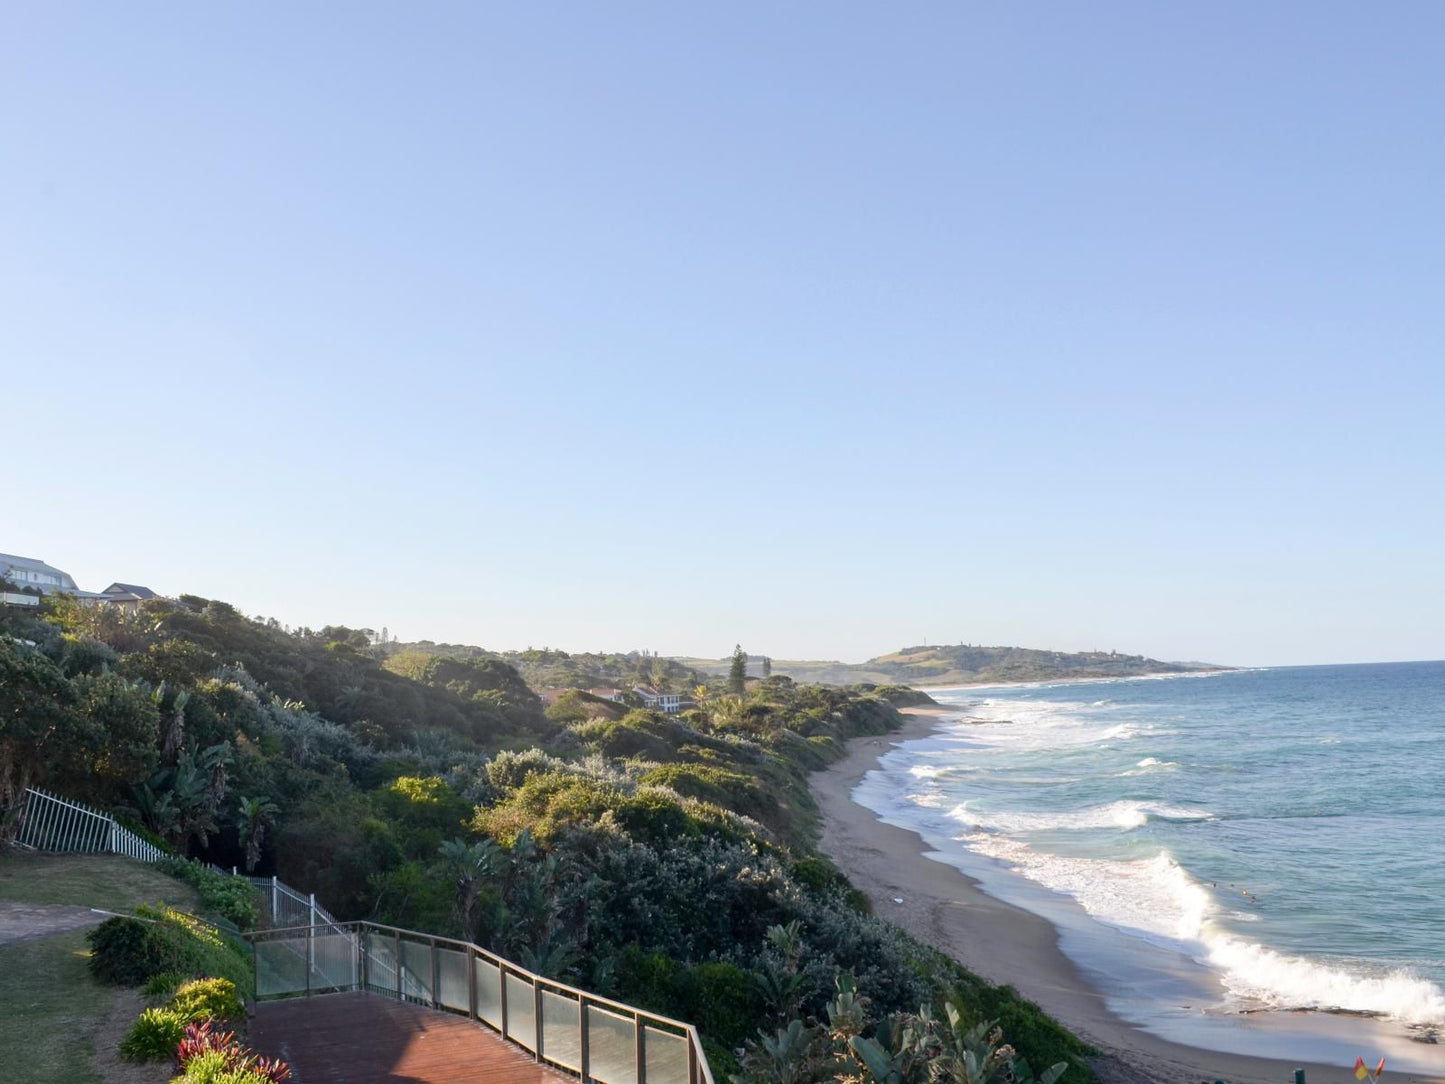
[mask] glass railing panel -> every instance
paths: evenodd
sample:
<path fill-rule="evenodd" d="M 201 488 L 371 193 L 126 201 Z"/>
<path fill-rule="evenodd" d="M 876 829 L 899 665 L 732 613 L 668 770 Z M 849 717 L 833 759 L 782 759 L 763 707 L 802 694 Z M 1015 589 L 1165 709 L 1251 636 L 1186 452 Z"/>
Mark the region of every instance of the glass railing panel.
<path fill-rule="evenodd" d="M 477 985 L 477 997 L 478 1017 L 500 1030 L 502 1022 L 501 1011 L 501 979 L 499 967 L 477 956 L 473 961 Z"/>
<path fill-rule="evenodd" d="M 530 983 L 508 973 L 505 978 L 507 1001 L 506 1035 L 528 1050 L 535 1052 L 536 1025 L 535 1016 L 534 991 Z"/>
<path fill-rule="evenodd" d="M 649 1026 L 645 1028 L 645 1056 L 647 1084 L 688 1084 L 688 1042 L 686 1037 Z"/>
<path fill-rule="evenodd" d="M 307 987 L 305 938 L 271 938 L 255 940 L 257 998 L 296 993 L 304 993 Z"/>
<path fill-rule="evenodd" d="M 588 1032 L 589 1076 L 603 1084 L 636 1084 L 635 1021 L 630 1017 L 590 1005 L 586 1009 Z"/>
<path fill-rule="evenodd" d="M 310 947 L 310 961 L 311 965 L 310 988 L 312 992 L 352 988 L 356 985 L 355 964 L 355 951 L 352 938 L 348 934 L 328 929 L 313 931 Z"/>
<path fill-rule="evenodd" d="M 541 996 L 543 1018 L 542 1023 L 542 1053 L 545 1058 L 573 1071 L 581 1073 L 580 1010 L 577 998 L 558 994 L 544 989 Z"/>
<path fill-rule="evenodd" d="M 402 939 L 403 991 L 406 997 L 428 1002 L 433 999 L 431 950 L 429 944 Z"/>
<path fill-rule="evenodd" d="M 438 947 L 437 951 L 438 967 L 438 1001 L 445 1007 L 465 1012 L 470 1012 L 467 972 L 467 955 L 460 951 Z"/>
<path fill-rule="evenodd" d="M 395 947 L 395 942 L 391 935 L 373 931 L 369 931 L 363 935 L 367 959 L 367 974 L 368 984 L 371 988 L 393 994 L 397 993 L 397 981 Z"/>

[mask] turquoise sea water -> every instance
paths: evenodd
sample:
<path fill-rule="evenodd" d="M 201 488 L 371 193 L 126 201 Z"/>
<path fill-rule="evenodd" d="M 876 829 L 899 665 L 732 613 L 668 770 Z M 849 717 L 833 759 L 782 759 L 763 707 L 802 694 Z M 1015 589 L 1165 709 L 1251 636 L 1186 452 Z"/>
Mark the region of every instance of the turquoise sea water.
<path fill-rule="evenodd" d="M 898 746 L 860 785 L 854 797 L 892 822 L 913 829 L 992 892 L 1055 918 L 1070 911 L 1061 945 L 1114 996 L 1219 1014 L 1269 1008 L 1344 1009 L 1380 1015 L 1420 1034 L 1445 1023 L 1445 662 L 1238 671 L 1202 676 L 930 691 L 942 704 L 959 710 L 928 737 Z"/>

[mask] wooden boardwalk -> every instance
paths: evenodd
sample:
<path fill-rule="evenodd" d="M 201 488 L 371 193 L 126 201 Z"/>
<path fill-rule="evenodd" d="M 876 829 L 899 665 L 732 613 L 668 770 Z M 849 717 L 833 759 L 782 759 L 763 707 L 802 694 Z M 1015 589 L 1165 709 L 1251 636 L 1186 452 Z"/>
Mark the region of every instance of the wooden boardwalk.
<path fill-rule="evenodd" d="M 315 997 L 260 1003 L 252 1020 L 250 1045 L 260 1054 L 285 1059 L 293 1069 L 293 1084 L 400 1082 L 407 1084 L 461 1084 L 471 1081 L 504 1084 L 576 1084 L 576 1078 L 537 1063 L 530 1054 L 463 1016 L 426 1008 L 377 995 L 342 993 Z"/>

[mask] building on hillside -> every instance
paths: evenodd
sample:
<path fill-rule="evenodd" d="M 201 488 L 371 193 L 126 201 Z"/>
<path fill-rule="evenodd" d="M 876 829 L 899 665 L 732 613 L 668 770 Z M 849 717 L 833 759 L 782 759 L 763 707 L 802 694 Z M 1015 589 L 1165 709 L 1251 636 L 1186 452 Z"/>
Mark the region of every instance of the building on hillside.
<path fill-rule="evenodd" d="M 123 597 L 127 595 L 133 596 L 137 599 L 143 601 L 158 597 L 154 591 L 144 586 L 115 582 L 101 592 L 102 595 Z"/>
<path fill-rule="evenodd" d="M 32 587 L 46 594 L 64 592 L 82 594 L 71 575 L 40 560 L 0 553 L 0 576 L 21 588 Z"/>
<path fill-rule="evenodd" d="M 561 697 L 572 690 L 563 688 L 548 688 L 535 690 L 536 694 L 540 699 L 544 709 L 549 708 L 555 704 Z"/>
<path fill-rule="evenodd" d="M 595 688 L 588 690 L 589 694 L 595 697 L 617 703 L 623 703 L 625 699 L 625 695 L 623 690 L 615 688 Z"/>
<path fill-rule="evenodd" d="M 645 708 L 671 714 L 681 711 L 681 694 L 661 692 L 650 686 L 636 686 L 632 691 L 642 699 Z"/>
<path fill-rule="evenodd" d="M 119 606 L 124 609 L 135 610 L 143 602 L 157 597 L 155 592 L 145 586 L 114 583 L 98 594 L 81 592 L 81 601 L 87 605 L 111 604 Z"/>
<path fill-rule="evenodd" d="M 23 589 L 29 588 L 47 595 L 63 593 L 74 596 L 85 605 L 113 604 L 132 609 L 138 607 L 143 601 L 157 597 L 151 589 L 138 585 L 114 583 L 103 592 L 92 592 L 81 590 L 69 574 L 40 560 L 0 553 L 0 576 Z M 5 592 L 4 602 L 14 605 L 39 605 L 36 595 Z"/>

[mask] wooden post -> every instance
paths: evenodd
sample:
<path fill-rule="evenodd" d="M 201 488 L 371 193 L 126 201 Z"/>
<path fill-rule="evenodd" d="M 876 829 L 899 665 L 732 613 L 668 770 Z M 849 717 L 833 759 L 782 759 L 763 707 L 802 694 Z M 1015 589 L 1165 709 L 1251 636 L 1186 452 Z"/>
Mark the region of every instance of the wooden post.
<path fill-rule="evenodd" d="M 534 1013 L 535 1049 L 535 1058 L 539 1063 L 543 1057 L 543 1006 L 542 991 L 534 974 L 532 977 Z"/>
<path fill-rule="evenodd" d="M 579 1018 L 579 1052 L 580 1074 L 582 1084 L 589 1084 L 590 1074 L 590 1058 L 587 1008 L 586 999 L 580 996 L 578 1000 Z"/>
<path fill-rule="evenodd" d="M 508 1028 L 508 995 L 505 966 L 498 959 L 497 968 L 499 983 L 499 995 L 501 1030 L 503 1038 L 509 1037 Z"/>
<path fill-rule="evenodd" d="M 369 993 L 369 960 L 368 956 L 369 940 L 369 932 L 359 925 L 356 928 L 357 966 L 356 972 L 359 987 L 362 992 Z"/>
<path fill-rule="evenodd" d="M 469 942 L 465 952 L 465 960 L 467 968 L 468 996 L 469 1015 L 474 1021 L 479 1019 L 478 1010 L 478 994 L 475 964 L 475 952 Z"/>
<path fill-rule="evenodd" d="M 439 986 L 439 962 L 435 938 L 429 938 L 429 949 L 431 980 L 430 986 L 431 1004 L 434 1009 L 440 1007 Z"/>
<path fill-rule="evenodd" d="M 697 1038 L 694 1032 L 690 1029 L 686 1037 L 688 1054 L 688 1084 L 698 1084 L 699 1072 Z"/>
<path fill-rule="evenodd" d="M 645 1039 L 645 1028 L 640 1014 L 635 1012 L 634 1016 L 635 1024 L 635 1064 L 636 1084 L 645 1084 L 646 1072 Z"/>

